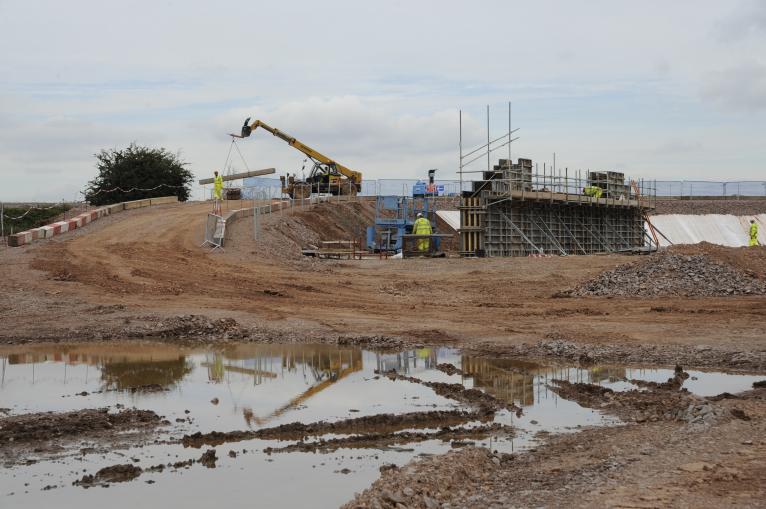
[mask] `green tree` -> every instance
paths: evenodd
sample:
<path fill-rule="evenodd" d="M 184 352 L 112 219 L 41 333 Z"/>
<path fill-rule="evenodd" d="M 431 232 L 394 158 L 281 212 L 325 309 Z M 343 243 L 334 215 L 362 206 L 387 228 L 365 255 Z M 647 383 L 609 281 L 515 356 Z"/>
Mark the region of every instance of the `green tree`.
<path fill-rule="evenodd" d="M 158 149 L 140 146 L 132 142 L 127 148 L 104 150 L 94 155 L 97 160 L 98 176 L 88 183 L 85 193 L 86 199 L 94 206 L 155 197 L 175 195 L 182 201 L 186 201 L 190 195 L 190 187 L 193 177 L 192 172 L 185 167 L 189 164 L 182 161 L 179 155 L 170 153 L 164 148 Z"/>

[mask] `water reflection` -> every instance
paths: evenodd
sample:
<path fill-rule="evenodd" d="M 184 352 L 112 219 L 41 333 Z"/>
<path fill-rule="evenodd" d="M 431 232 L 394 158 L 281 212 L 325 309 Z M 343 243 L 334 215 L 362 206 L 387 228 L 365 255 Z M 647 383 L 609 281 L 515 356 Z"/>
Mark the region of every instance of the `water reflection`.
<path fill-rule="evenodd" d="M 60 345 L 32 346 L 20 352 L 18 347 L 12 349 L 2 357 L 2 374 L 0 378 L 0 388 L 4 385 L 8 366 L 32 365 L 30 383 L 38 383 L 36 365 L 58 365 L 62 368 L 58 374 L 62 384 L 66 385 L 70 371 L 67 367 L 85 366 L 86 381 L 90 375 L 89 367 L 96 367 L 101 381 L 100 390 L 129 390 L 138 386 L 153 385 L 171 387 L 179 382 L 194 369 L 193 365 L 179 349 L 173 346 L 150 344 L 135 344 L 113 345 L 88 344 L 84 345 Z M 46 370 L 46 376 L 54 374 Z"/>
<path fill-rule="evenodd" d="M 475 387 L 483 390 L 502 400 L 515 403 L 521 406 L 530 406 L 535 404 L 535 397 L 548 396 L 548 382 L 552 379 L 565 379 L 573 382 L 592 383 L 596 384 L 606 381 L 625 378 L 626 372 L 625 368 L 615 367 L 595 367 L 590 369 L 565 367 L 552 367 L 530 362 L 511 359 L 474 358 L 467 356 L 462 356 L 461 363 L 464 375 L 471 378 Z"/>
<path fill-rule="evenodd" d="M 393 353 L 380 353 L 333 345 L 235 344 L 216 349 L 179 347 L 167 344 L 143 343 L 77 344 L 73 345 L 25 345 L 0 349 L 0 396 L 6 401 L 15 399 L 28 405 L 39 400 L 39 406 L 46 410 L 55 399 L 74 391 L 61 389 L 68 384 L 81 391 L 129 391 L 137 386 L 154 385 L 178 389 L 176 406 L 195 405 L 209 413 L 210 400 L 228 397 L 230 414 L 238 417 L 230 426 L 261 426 L 294 410 L 305 408 L 309 401 L 331 392 L 331 397 L 322 397 L 322 408 L 334 408 L 336 412 L 346 406 L 363 406 L 372 413 L 374 406 L 388 405 L 395 411 L 404 411 L 409 405 L 400 402 L 400 391 L 432 393 L 429 389 L 402 384 L 394 390 L 382 381 L 376 383 L 375 371 L 395 370 L 424 380 L 457 383 L 481 389 L 500 399 L 528 408 L 558 397 L 547 388 L 550 379 L 563 379 L 575 382 L 606 384 L 632 378 L 664 380 L 670 371 L 634 369 L 617 366 L 599 366 L 588 368 L 550 366 L 528 361 L 468 356 L 450 348 L 424 348 Z M 698 373 L 688 384 L 696 389 L 713 391 L 724 383 L 731 392 L 741 385 L 743 390 L 748 387 L 749 379 L 730 375 Z M 462 375 L 448 375 L 435 368 L 439 363 L 451 363 L 462 370 Z M 313 416 L 328 417 L 315 407 L 308 413 Z M 152 397 L 136 394 L 131 402 Z M 14 382 L 12 389 L 6 389 L 10 377 Z M 424 405 L 429 397 L 418 394 Z"/>

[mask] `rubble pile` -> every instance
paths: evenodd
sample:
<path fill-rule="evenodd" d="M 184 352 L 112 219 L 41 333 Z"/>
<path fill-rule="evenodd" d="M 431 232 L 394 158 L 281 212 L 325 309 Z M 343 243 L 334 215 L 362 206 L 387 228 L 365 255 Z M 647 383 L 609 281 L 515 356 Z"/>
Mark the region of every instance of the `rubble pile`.
<path fill-rule="evenodd" d="M 621 265 L 575 287 L 556 295 L 560 297 L 581 296 L 620 296 L 653 297 L 675 296 L 690 297 L 712 297 L 736 295 L 766 295 L 766 282 L 744 273 L 726 264 L 717 262 L 705 255 L 682 255 L 664 252 L 650 257 L 638 263 Z"/>
<path fill-rule="evenodd" d="M 236 320 L 229 318 L 212 319 L 202 315 L 180 315 L 159 320 L 153 317 L 144 317 L 146 324 L 151 326 L 151 330 L 139 331 L 135 334 L 145 337 L 150 337 L 184 339 L 195 338 L 241 339 L 246 337 L 248 331 L 240 326 Z"/>

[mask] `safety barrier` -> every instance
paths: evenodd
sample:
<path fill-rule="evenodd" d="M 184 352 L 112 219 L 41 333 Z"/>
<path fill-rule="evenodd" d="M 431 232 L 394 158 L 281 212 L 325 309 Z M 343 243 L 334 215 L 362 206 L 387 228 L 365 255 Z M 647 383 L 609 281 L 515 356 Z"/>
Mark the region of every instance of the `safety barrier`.
<path fill-rule="evenodd" d="M 123 202 L 103 207 L 86 212 L 67 220 L 56 222 L 51 224 L 10 235 L 8 238 L 8 245 L 12 247 L 18 247 L 29 244 L 36 240 L 47 239 L 82 227 L 105 216 L 120 212 L 124 210 L 128 210 L 163 204 L 176 203 L 178 200 L 177 196 L 163 197 Z"/>
<path fill-rule="evenodd" d="M 205 228 L 205 235 L 204 240 L 200 247 L 208 245 L 212 246 L 212 250 L 219 249 L 223 249 L 223 244 L 225 236 L 226 221 L 220 216 L 215 214 L 209 213 L 207 217 Z"/>

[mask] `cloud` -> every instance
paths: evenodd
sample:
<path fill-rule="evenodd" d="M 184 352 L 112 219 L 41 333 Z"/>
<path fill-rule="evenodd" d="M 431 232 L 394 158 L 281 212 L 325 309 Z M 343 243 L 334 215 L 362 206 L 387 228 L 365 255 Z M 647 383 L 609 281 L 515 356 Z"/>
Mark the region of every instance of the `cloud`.
<path fill-rule="evenodd" d="M 732 67 L 707 73 L 703 78 L 702 89 L 703 97 L 714 102 L 720 106 L 738 112 L 757 112 L 766 109 L 766 65 L 758 62 L 751 62 Z"/>
<path fill-rule="evenodd" d="M 704 145 L 698 140 L 687 140 L 674 138 L 674 139 L 665 140 L 650 151 L 653 154 L 659 156 L 686 156 L 691 153 L 698 153 L 704 149 Z"/>
<path fill-rule="evenodd" d="M 718 37 L 721 41 L 729 43 L 742 41 L 752 37 L 761 37 L 766 36 L 766 3 L 762 0 L 749 0 L 736 6 L 732 13 L 724 18 L 717 26 L 717 33 Z"/>

